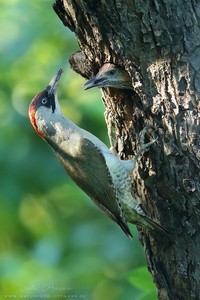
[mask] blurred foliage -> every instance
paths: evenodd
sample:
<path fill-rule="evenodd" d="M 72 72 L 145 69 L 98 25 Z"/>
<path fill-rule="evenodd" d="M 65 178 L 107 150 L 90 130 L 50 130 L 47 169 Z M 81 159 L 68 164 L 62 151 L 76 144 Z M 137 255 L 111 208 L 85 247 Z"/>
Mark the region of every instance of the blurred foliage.
<path fill-rule="evenodd" d="M 72 299 L 117 300 L 140 299 L 156 300 L 155 286 L 145 266 L 143 250 L 138 241 L 135 227 L 131 227 L 135 237 L 133 241 L 129 240 L 118 227 L 98 210 L 88 198 L 69 178 L 59 164 L 50 148 L 36 134 L 30 124 L 27 114 L 28 106 L 32 98 L 46 86 L 59 67 L 64 66 L 65 72 L 60 83 L 59 94 L 60 102 L 64 112 L 69 118 L 80 126 L 92 132 L 108 144 L 107 132 L 103 115 L 104 109 L 100 99 L 100 94 L 99 90 L 84 91 L 82 86 L 85 80 L 70 70 L 67 59 L 70 54 L 79 49 L 74 36 L 68 29 L 64 27 L 52 9 L 52 1 L 0 0 L 0 31 L 1 41 L 0 48 L 1 66 L 0 79 L 1 83 L 0 94 L 0 171 L 0 297 L 21 299 L 25 297 L 37 299 L 46 298 L 50 299 L 67 298 Z"/>

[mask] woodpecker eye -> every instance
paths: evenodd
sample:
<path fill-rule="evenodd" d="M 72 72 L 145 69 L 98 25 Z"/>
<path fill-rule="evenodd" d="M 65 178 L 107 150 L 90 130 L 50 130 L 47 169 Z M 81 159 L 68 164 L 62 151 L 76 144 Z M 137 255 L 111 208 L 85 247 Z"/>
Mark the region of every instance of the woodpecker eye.
<path fill-rule="evenodd" d="M 110 75 L 114 75 L 115 74 L 115 70 L 110 70 L 109 73 Z"/>
<path fill-rule="evenodd" d="M 45 90 L 41 96 L 41 98 L 39 104 L 41 106 L 43 106 L 47 108 L 52 108 L 52 112 L 56 111 L 55 110 L 55 95 L 53 93 L 49 93 L 48 90 Z"/>
<path fill-rule="evenodd" d="M 41 101 L 41 102 L 43 105 L 47 104 L 47 98 L 43 98 Z"/>

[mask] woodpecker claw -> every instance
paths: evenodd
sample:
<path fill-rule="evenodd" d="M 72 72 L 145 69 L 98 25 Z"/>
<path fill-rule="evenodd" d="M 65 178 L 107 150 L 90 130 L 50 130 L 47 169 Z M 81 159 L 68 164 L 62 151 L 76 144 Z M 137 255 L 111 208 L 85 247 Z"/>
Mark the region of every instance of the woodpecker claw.
<path fill-rule="evenodd" d="M 147 126 L 140 132 L 140 146 L 138 151 L 137 152 L 135 157 L 134 158 L 134 168 L 135 166 L 135 165 L 139 157 L 143 151 L 144 151 L 144 152 L 148 150 L 148 148 L 158 140 L 158 138 L 154 139 L 151 141 L 147 143 L 144 143 L 144 137 L 147 131 L 147 130 L 151 127 Z"/>
<path fill-rule="evenodd" d="M 150 127 L 149 126 L 145 126 L 141 132 L 140 133 L 140 150 L 139 148 L 140 153 L 143 151 L 147 150 L 147 148 L 148 148 L 157 141 L 158 138 L 154 139 L 147 143 L 144 142 L 144 138 L 147 131 Z"/>
<path fill-rule="evenodd" d="M 153 144 L 159 139 L 157 138 L 155 139 L 154 139 L 151 141 L 147 143 L 141 143 L 139 151 L 142 151 L 140 152 L 145 151 Z"/>

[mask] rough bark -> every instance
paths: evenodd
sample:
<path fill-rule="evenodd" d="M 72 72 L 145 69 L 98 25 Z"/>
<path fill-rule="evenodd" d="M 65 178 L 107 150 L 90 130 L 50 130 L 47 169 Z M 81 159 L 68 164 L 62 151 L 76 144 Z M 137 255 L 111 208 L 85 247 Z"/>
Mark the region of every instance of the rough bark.
<path fill-rule="evenodd" d="M 171 233 L 173 237 L 171 241 L 166 238 L 157 237 L 144 230 L 140 230 L 140 239 L 144 247 L 149 269 L 157 286 L 159 299 L 200 299 L 200 293 L 200 236 L 199 232 L 200 214 L 200 194 L 199 171 L 200 152 L 199 137 L 200 130 L 199 121 L 200 71 L 200 2 L 193 0 L 165 0 L 161 1 L 153 0 L 146 1 L 140 0 L 112 0 L 108 1 L 58 0 L 54 5 L 54 9 L 65 26 L 69 27 L 75 33 L 82 52 L 71 57 L 71 65 L 79 73 L 88 78 L 94 75 L 105 62 L 111 62 L 123 66 L 127 71 L 132 79 L 134 91 L 109 89 L 103 89 L 103 99 L 105 106 L 107 124 L 113 128 L 109 133 L 111 142 L 116 148 L 120 157 L 126 159 L 135 154 L 139 144 L 139 133 L 147 124 L 151 129 L 145 138 L 158 137 L 156 144 L 146 153 L 141 158 L 134 176 L 133 190 L 145 207 L 149 217 L 157 221 Z"/>

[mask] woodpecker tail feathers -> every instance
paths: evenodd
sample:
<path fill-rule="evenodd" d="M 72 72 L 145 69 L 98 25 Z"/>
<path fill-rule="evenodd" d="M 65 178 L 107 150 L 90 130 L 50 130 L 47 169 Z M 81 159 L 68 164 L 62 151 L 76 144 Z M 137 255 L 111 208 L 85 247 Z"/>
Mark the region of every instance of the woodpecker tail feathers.
<path fill-rule="evenodd" d="M 126 235 L 127 236 L 132 240 L 133 238 L 133 236 L 127 224 L 121 220 L 119 220 L 121 219 L 117 220 L 117 222 L 120 227 Z"/>
<path fill-rule="evenodd" d="M 157 233 L 161 233 L 162 235 L 165 234 L 169 235 L 169 232 L 163 227 L 156 222 L 145 216 L 143 216 L 142 221 L 142 226 L 145 227 L 150 230 Z"/>
<path fill-rule="evenodd" d="M 126 217 L 127 221 L 140 227 L 145 228 L 151 231 L 157 233 L 155 234 L 169 235 L 169 232 L 164 228 L 156 222 L 152 220 L 143 214 L 138 213 L 136 210 L 132 209 L 130 212 L 130 210 L 126 210 Z"/>

